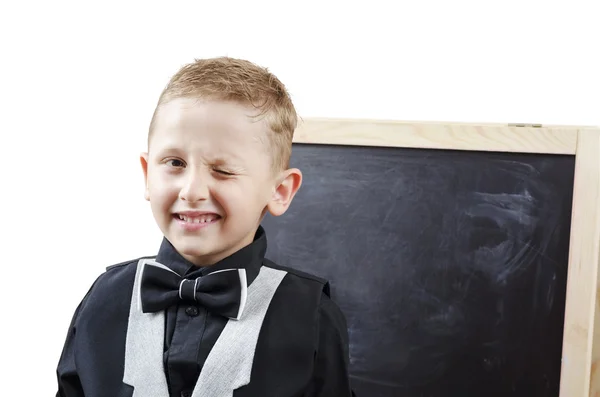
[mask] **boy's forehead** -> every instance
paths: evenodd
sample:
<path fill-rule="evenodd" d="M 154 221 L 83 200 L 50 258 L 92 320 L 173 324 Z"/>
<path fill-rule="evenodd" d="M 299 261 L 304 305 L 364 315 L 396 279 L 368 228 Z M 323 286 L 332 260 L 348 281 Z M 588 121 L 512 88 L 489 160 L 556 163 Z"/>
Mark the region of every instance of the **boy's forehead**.
<path fill-rule="evenodd" d="M 199 99 L 182 98 L 173 100 L 161 106 L 157 114 L 149 144 L 152 149 L 161 151 L 178 150 L 190 150 L 204 147 L 208 150 L 212 150 L 214 155 L 227 159 L 243 158 L 254 148 L 264 150 L 268 145 L 267 131 L 268 127 L 265 121 L 253 118 L 250 109 L 237 103 L 220 101 L 210 101 Z"/>
<path fill-rule="evenodd" d="M 267 126 L 262 119 L 257 119 L 257 110 L 249 106 L 233 101 L 216 100 L 199 98 L 177 98 L 161 105 L 158 110 L 156 123 L 159 128 L 195 129 L 201 127 L 226 128 L 230 130 L 251 129 L 261 131 Z"/>

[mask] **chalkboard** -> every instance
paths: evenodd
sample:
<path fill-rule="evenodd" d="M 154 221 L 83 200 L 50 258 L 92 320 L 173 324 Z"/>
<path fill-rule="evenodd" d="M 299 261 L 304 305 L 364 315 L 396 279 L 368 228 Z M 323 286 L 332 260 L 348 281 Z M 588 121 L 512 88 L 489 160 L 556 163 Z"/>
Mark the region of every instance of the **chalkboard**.
<path fill-rule="evenodd" d="M 295 144 L 290 165 L 301 169 L 305 179 L 288 212 L 277 219 L 268 215 L 263 222 L 268 238 L 267 257 L 280 264 L 307 271 L 329 279 L 333 298 L 347 316 L 350 339 L 350 368 L 353 386 L 359 397 L 453 397 L 488 396 L 557 397 L 559 390 L 575 162 L 575 156 L 334 145 Z"/>

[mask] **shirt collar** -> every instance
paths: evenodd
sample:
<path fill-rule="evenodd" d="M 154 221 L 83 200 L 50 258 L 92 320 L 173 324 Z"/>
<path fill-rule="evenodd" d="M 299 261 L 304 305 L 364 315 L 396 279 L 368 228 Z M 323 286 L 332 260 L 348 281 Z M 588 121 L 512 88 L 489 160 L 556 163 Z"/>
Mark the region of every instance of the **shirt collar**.
<path fill-rule="evenodd" d="M 257 276 L 265 256 L 267 246 L 266 235 L 262 226 L 259 226 L 255 235 L 253 242 L 211 266 L 199 267 L 195 265 L 183 257 L 175 248 L 165 236 L 163 239 L 159 251 L 156 257 L 156 261 L 168 267 L 183 277 L 190 278 L 195 278 L 200 276 L 204 276 L 218 270 L 231 269 L 246 269 L 247 282 L 249 286 Z"/>

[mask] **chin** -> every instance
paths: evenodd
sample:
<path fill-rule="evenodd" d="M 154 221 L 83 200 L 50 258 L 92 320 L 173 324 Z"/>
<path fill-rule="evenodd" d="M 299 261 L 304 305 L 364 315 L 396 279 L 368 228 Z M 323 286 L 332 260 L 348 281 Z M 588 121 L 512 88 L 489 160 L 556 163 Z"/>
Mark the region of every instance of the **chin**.
<path fill-rule="evenodd" d="M 183 255 L 198 257 L 206 256 L 212 254 L 212 250 L 207 250 L 199 248 L 199 244 L 188 243 L 184 242 L 179 242 L 173 245 L 179 253 Z"/>
<path fill-rule="evenodd" d="M 211 259 L 216 255 L 212 252 L 199 252 L 196 250 L 188 250 L 186 251 L 179 251 L 188 261 L 198 266 L 208 266 L 212 265 L 216 262 Z"/>

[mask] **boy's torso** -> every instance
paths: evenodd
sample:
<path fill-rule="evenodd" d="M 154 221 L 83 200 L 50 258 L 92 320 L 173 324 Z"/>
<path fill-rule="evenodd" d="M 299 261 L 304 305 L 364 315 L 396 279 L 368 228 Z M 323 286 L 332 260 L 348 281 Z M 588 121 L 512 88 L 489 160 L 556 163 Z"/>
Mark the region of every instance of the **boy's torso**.
<path fill-rule="evenodd" d="M 198 382 L 204 382 L 202 389 L 244 382 L 234 378 L 242 376 L 234 364 L 250 356 L 250 379 L 248 384 L 234 389 L 232 397 L 261 396 L 302 396 L 311 379 L 314 357 L 318 341 L 318 309 L 327 282 L 316 277 L 279 266 L 265 259 L 259 276 L 248 288 L 248 303 L 269 284 L 268 276 L 279 277 L 265 315 L 258 322 L 255 341 L 243 318 L 239 321 L 229 320 L 203 366 Z M 82 305 L 75 325 L 77 334 L 76 359 L 80 377 L 86 396 L 95 397 L 137 396 L 133 390 L 147 387 L 161 397 L 165 395 L 162 388 L 167 383 L 162 360 L 165 323 L 164 313 L 144 315 L 143 323 L 138 324 L 137 341 L 132 341 L 134 332 L 131 328 L 134 299 L 134 285 L 140 259 L 110 267 L 95 283 Z M 191 394 L 194 384 L 184 391 L 183 396 Z M 151 368 L 159 368 L 150 375 Z M 256 349 L 247 348 L 255 343 Z M 201 395 L 201 390 L 192 396 Z M 227 359 L 233 360 L 228 366 Z M 254 285 L 256 292 L 251 292 Z"/>

